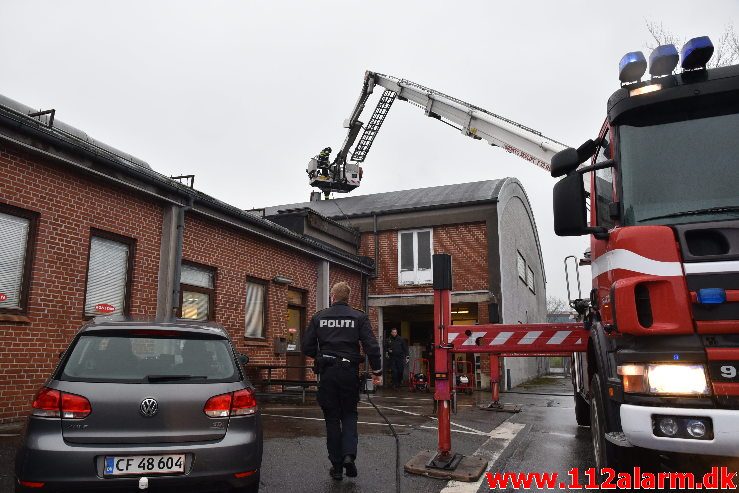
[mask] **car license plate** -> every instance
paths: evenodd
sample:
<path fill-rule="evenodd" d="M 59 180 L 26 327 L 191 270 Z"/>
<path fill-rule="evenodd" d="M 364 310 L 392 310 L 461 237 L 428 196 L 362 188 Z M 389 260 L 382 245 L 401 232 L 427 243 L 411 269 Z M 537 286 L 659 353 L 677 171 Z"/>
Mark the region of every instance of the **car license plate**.
<path fill-rule="evenodd" d="M 132 475 L 163 474 L 180 473 L 184 473 L 185 457 L 184 453 L 179 455 L 139 456 L 123 456 L 105 457 L 104 476 Z"/>

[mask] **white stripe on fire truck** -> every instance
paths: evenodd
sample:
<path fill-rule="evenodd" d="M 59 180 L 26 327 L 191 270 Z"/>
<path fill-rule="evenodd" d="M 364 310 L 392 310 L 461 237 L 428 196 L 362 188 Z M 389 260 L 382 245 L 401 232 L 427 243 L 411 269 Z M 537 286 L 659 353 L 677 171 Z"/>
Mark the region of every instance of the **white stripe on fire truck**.
<path fill-rule="evenodd" d="M 571 332 L 572 331 L 557 331 L 547 342 L 546 344 L 550 345 L 551 344 L 559 344 L 563 342 Z"/>
<path fill-rule="evenodd" d="M 526 333 L 526 335 L 517 343 L 520 344 L 524 344 L 528 345 L 533 343 L 542 333 L 542 331 L 530 331 Z"/>
<path fill-rule="evenodd" d="M 513 334 L 513 332 L 501 332 L 496 335 L 496 336 L 491 342 L 489 345 L 492 346 L 505 344 L 508 340 Z"/>
<path fill-rule="evenodd" d="M 689 274 L 715 273 L 734 272 L 739 271 L 739 261 L 718 261 L 716 262 L 684 263 L 685 274 Z"/>
<path fill-rule="evenodd" d="M 682 276 L 682 266 L 680 262 L 671 262 L 659 261 L 647 258 L 625 249 L 617 249 L 606 253 L 597 258 L 592 260 L 591 267 L 592 278 L 595 278 L 604 273 L 617 269 L 622 269 L 649 275 L 662 276 Z"/>

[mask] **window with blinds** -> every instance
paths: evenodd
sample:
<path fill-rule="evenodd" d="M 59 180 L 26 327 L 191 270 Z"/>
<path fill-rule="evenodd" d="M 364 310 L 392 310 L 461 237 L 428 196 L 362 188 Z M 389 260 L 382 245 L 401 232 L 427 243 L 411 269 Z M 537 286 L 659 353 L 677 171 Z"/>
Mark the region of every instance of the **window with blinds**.
<path fill-rule="evenodd" d="M 30 285 L 30 264 L 32 247 L 31 240 L 34 231 L 36 214 L 0 204 L 0 257 L 0 313 L 22 313 L 26 311 L 27 297 Z"/>
<path fill-rule="evenodd" d="M 245 337 L 253 339 L 264 339 L 266 330 L 266 295 L 267 287 L 266 282 L 253 279 L 249 279 L 246 283 L 245 318 Z"/>
<path fill-rule="evenodd" d="M 215 296 L 214 283 L 215 271 L 207 267 L 183 263 L 181 267 L 181 297 L 180 301 L 181 311 L 180 317 L 200 321 L 212 320 L 214 317 L 214 308 L 213 303 Z"/>
<path fill-rule="evenodd" d="M 130 285 L 132 264 L 132 252 L 133 240 L 101 232 L 93 232 L 91 236 L 88 266 L 84 312 L 85 316 L 109 315 L 114 314 L 128 313 L 130 301 Z"/>
<path fill-rule="evenodd" d="M 527 277 L 526 281 L 527 285 L 531 291 L 535 294 L 535 281 L 534 274 L 533 270 L 529 267 L 527 267 Z"/>
<path fill-rule="evenodd" d="M 524 258 L 520 252 L 517 252 L 517 270 L 519 278 L 526 283 L 526 262 Z"/>
<path fill-rule="evenodd" d="M 401 231 L 398 234 L 398 279 L 400 285 L 424 284 L 428 284 L 432 282 L 432 267 L 433 241 L 431 228 L 419 230 Z"/>

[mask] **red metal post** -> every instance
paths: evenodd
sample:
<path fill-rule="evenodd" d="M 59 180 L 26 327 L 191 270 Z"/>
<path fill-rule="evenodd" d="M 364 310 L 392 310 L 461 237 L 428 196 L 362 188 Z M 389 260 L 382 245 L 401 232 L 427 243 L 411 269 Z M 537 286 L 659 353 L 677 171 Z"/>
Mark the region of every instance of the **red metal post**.
<path fill-rule="evenodd" d="M 499 400 L 499 389 L 500 375 L 499 360 L 499 356 L 495 354 L 490 354 L 489 358 L 490 364 L 490 376 L 492 395 L 492 403 L 497 404 Z"/>
<path fill-rule="evenodd" d="M 446 346 L 448 345 L 446 333 L 447 326 L 451 324 L 451 290 L 434 290 L 434 333 L 435 349 L 434 353 L 435 371 L 435 392 L 434 397 L 437 402 L 438 434 L 438 454 L 447 455 L 451 450 L 451 428 L 450 421 L 451 377 L 449 352 Z"/>

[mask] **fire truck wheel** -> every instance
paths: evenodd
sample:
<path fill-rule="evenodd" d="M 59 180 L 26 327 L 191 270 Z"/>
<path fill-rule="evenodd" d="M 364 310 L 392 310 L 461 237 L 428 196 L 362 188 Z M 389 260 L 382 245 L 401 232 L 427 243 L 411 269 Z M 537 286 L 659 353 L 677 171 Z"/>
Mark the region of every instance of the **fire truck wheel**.
<path fill-rule="evenodd" d="M 576 421 L 579 426 L 586 426 L 586 427 L 591 425 L 590 414 L 590 407 L 586 399 L 575 389 L 574 395 L 575 407 L 575 413 Z"/>
<path fill-rule="evenodd" d="M 596 473 L 600 475 L 600 471 L 604 468 L 611 468 L 617 471 L 624 471 L 628 465 L 626 459 L 623 449 L 606 440 L 605 436 L 607 419 L 605 415 L 604 394 L 600 376 L 596 373 L 592 378 L 591 382 L 590 417 L 592 442 L 594 455 L 596 463 Z"/>

